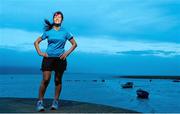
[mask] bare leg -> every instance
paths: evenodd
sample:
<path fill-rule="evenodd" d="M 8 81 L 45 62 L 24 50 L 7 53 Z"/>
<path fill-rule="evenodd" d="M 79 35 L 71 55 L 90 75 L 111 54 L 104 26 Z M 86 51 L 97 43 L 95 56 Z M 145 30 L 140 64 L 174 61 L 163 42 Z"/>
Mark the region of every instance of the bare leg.
<path fill-rule="evenodd" d="M 43 71 L 43 79 L 40 86 L 39 91 L 39 100 L 43 100 L 45 92 L 50 80 L 51 76 L 51 71 Z"/>
<path fill-rule="evenodd" d="M 54 99 L 57 100 L 58 100 L 62 89 L 62 78 L 64 71 L 60 72 L 55 72 L 55 81 L 54 79 L 55 83 L 55 95 Z"/>

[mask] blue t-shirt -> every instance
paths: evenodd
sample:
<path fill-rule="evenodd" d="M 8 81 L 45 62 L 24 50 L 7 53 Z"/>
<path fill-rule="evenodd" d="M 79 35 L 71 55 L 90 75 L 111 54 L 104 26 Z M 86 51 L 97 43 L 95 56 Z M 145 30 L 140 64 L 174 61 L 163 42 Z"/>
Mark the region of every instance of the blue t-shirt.
<path fill-rule="evenodd" d="M 55 30 L 53 27 L 51 30 L 47 31 L 45 31 L 41 37 L 43 41 L 44 40 L 47 39 L 48 43 L 47 49 L 46 50 L 47 55 L 48 53 L 48 57 L 60 57 L 65 51 L 64 47 L 67 40 L 69 40 L 73 38 L 73 36 L 70 32 L 66 31 L 66 29 L 62 27 L 58 30 Z"/>

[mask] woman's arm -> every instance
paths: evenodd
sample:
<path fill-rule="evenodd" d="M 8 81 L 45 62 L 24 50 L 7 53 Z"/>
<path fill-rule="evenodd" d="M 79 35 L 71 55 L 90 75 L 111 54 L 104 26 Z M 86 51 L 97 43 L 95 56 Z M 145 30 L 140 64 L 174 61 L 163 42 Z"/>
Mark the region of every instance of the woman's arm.
<path fill-rule="evenodd" d="M 42 53 L 39 47 L 39 43 L 43 40 L 42 39 L 41 37 L 38 37 L 34 43 L 35 48 L 37 52 L 40 56 L 47 57 L 49 56 L 45 53 Z"/>
<path fill-rule="evenodd" d="M 65 60 L 65 59 L 77 46 L 77 44 L 75 40 L 74 39 L 73 37 L 70 41 L 70 42 L 72 45 L 70 49 L 63 54 L 60 58 L 61 59 Z"/>

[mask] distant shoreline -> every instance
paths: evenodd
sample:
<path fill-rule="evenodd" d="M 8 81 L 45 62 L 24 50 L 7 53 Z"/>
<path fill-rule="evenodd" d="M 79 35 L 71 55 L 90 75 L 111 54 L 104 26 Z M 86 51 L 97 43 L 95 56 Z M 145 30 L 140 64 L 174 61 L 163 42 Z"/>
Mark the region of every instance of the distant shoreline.
<path fill-rule="evenodd" d="M 133 76 L 113 76 L 113 78 L 128 78 L 141 79 L 180 79 L 180 76 L 142 76 L 144 75 L 140 76 L 135 75 Z"/>

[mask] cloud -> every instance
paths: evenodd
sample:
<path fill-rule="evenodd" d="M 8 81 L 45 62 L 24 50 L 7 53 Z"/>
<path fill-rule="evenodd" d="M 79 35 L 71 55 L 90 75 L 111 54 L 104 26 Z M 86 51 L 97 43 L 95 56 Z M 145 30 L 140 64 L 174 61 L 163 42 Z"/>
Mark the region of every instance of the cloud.
<path fill-rule="evenodd" d="M 34 32 L 30 32 L 19 29 L 14 29 L 7 28 L 3 29 L 0 29 L 1 36 L 0 41 L 1 42 L 0 47 L 2 47 L 16 50 L 25 51 L 32 50 L 36 49 L 34 47 L 34 42 L 38 37 L 42 35 L 42 33 Z M 45 49 L 47 44 L 48 43 L 44 42 L 39 46 L 43 49 Z"/>
<path fill-rule="evenodd" d="M 117 52 L 118 54 L 133 55 L 149 56 L 153 56 L 152 55 L 154 56 L 165 57 L 171 57 L 175 56 L 180 55 L 180 52 L 179 54 L 175 51 L 169 51 L 155 50 L 146 50 L 142 51 L 131 51 Z"/>
<path fill-rule="evenodd" d="M 69 28 L 75 33 L 79 35 L 88 36 L 106 35 L 118 38 L 125 36 L 132 40 L 137 38 L 143 40 L 149 39 L 159 41 L 180 42 L 180 35 L 177 33 L 180 33 L 180 20 L 179 22 L 180 14 L 179 12 L 180 8 L 180 0 L 157 0 L 159 1 L 148 0 L 144 1 L 140 0 L 106 0 L 102 1 L 92 0 L 75 0 L 77 1 L 69 0 L 54 1 L 44 0 L 37 1 L 37 0 L 26 1 L 18 0 L 14 1 L 10 0 L 2 1 L 1 23 L 0 23 L 2 27 L 16 28 L 21 29 L 35 31 L 39 32 L 42 28 L 42 22 L 44 18 L 52 19 L 52 13 L 57 10 L 63 10 L 65 17 L 64 24 Z M 7 23 L 3 23 L 7 21 L 5 20 L 10 20 L 12 16 L 17 17 Z M 8 10 L 7 7 L 11 7 Z"/>
<path fill-rule="evenodd" d="M 180 44 L 176 43 L 160 42 L 148 41 L 136 40 L 138 41 L 124 40 L 117 40 L 109 38 L 109 37 L 102 36 L 100 37 L 93 38 L 83 37 L 79 37 L 78 42 L 80 44 L 79 49 L 78 51 L 85 52 L 93 53 L 112 54 L 116 55 L 117 54 L 125 55 L 128 54 L 138 55 L 145 56 L 151 56 L 168 57 L 179 56 L 180 54 Z"/>
<path fill-rule="evenodd" d="M 75 38 L 78 44 L 78 47 L 75 51 L 83 53 L 107 54 L 114 55 L 125 55 L 130 54 L 144 56 L 153 56 L 166 57 L 170 57 L 179 56 L 180 54 L 180 44 L 176 43 L 162 42 L 156 42 L 148 40 L 133 40 L 135 41 L 129 40 L 115 40 L 117 39 L 110 37 L 112 36 L 97 36 L 94 38 L 86 36 L 77 36 Z M 17 29 L 10 29 L 6 28 L 8 29 L 0 29 L 1 34 L 1 38 L 0 40 L 1 42 L 0 47 L 9 48 L 21 51 L 26 51 L 35 50 L 34 46 L 33 44 L 37 37 L 38 37 L 43 33 L 34 32 L 30 32 Z M 44 52 L 47 46 L 47 41 L 45 40 L 40 45 L 40 47 Z M 68 41 L 65 47 L 66 50 L 70 48 L 71 45 Z M 126 38 L 122 38 L 120 39 L 124 39 Z"/>

